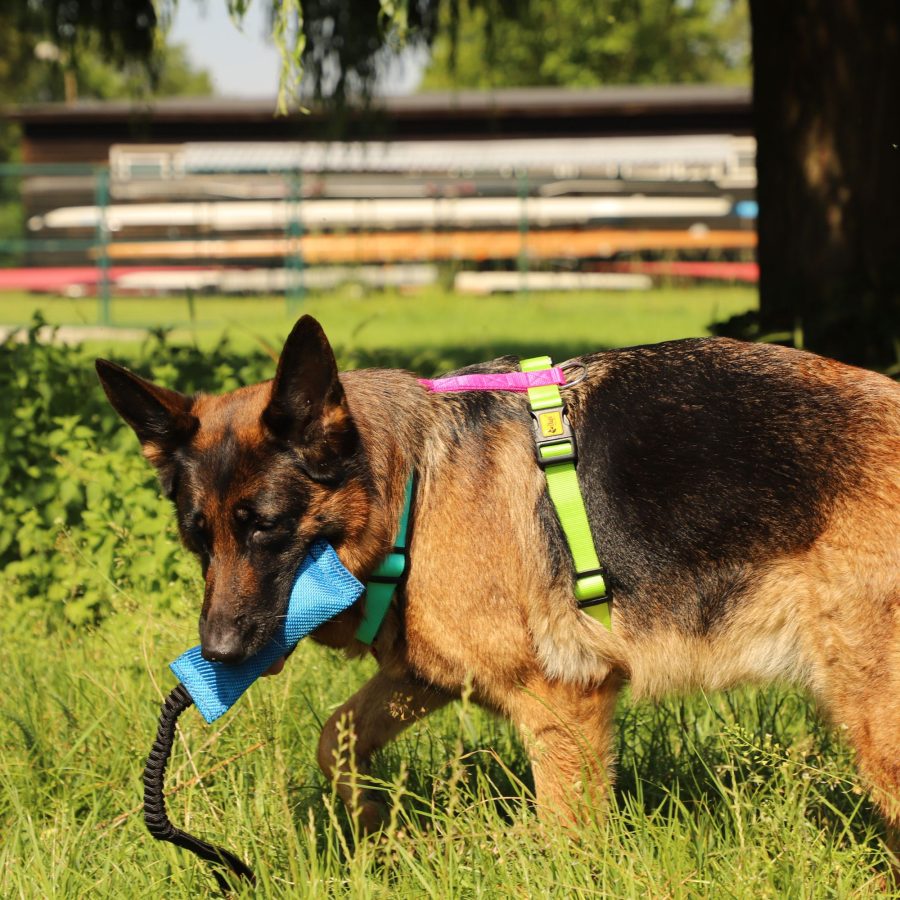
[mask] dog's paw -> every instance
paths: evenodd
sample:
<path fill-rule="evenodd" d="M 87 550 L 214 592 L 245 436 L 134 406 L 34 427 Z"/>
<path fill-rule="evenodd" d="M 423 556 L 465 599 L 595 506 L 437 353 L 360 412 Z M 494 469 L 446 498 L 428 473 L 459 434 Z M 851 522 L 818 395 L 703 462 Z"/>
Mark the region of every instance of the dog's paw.
<path fill-rule="evenodd" d="M 384 829 L 389 821 L 389 809 L 379 800 L 364 800 L 360 804 L 356 813 L 356 819 L 361 832 L 366 835 L 372 835 Z"/>

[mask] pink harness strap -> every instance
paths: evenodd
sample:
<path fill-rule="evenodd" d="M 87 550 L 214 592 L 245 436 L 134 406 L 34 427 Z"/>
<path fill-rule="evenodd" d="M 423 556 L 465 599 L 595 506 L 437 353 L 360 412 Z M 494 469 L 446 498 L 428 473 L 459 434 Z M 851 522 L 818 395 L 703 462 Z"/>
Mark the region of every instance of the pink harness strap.
<path fill-rule="evenodd" d="M 453 392 L 490 390 L 520 392 L 525 392 L 530 388 L 548 385 L 564 385 L 566 381 L 563 371 L 559 366 L 548 369 L 529 372 L 489 373 L 452 376 L 439 379 L 419 379 L 419 383 L 430 392 Z"/>

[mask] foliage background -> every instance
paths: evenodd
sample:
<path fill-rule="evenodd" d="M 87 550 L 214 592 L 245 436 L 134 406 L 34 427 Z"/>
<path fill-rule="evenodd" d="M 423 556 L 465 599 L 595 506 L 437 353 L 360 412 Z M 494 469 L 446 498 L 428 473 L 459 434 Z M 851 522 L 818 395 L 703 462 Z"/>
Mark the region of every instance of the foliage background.
<path fill-rule="evenodd" d="M 494 16 L 489 4 L 462 1 L 457 5 L 442 5 L 437 35 L 422 87 L 426 89 L 519 87 L 533 85 L 580 87 L 627 84 L 716 83 L 749 83 L 749 20 L 745 3 L 722 0 L 699 0 L 689 3 L 673 3 L 669 0 L 649 0 L 640 4 L 639 13 L 631 0 L 599 0 L 586 4 L 573 0 L 559 0 L 553 3 L 530 0 L 517 4 L 514 16 Z M 458 17 L 458 28 L 453 30 L 453 17 Z"/>

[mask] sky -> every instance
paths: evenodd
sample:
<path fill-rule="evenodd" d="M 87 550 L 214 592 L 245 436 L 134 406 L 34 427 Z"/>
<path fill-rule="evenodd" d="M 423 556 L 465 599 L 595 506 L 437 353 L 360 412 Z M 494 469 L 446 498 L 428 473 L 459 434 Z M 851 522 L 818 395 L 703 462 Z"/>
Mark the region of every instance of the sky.
<path fill-rule="evenodd" d="M 210 71 L 217 94 L 236 96 L 270 98 L 276 96 L 278 84 L 279 57 L 268 31 L 267 20 L 263 3 L 252 2 L 240 29 L 228 17 L 226 0 L 208 0 L 200 4 L 195 0 L 180 0 L 177 6 L 169 36 L 170 42 L 186 44 L 193 65 Z"/>
<path fill-rule="evenodd" d="M 198 67 L 207 69 L 211 73 L 217 94 L 228 97 L 274 98 L 277 92 L 280 61 L 269 31 L 267 9 L 269 0 L 252 0 L 239 30 L 229 17 L 226 0 L 178 0 L 169 35 L 170 42 L 186 44 L 192 62 Z M 408 93 L 415 89 L 421 70 L 421 62 L 408 59 L 393 68 L 386 80 L 384 93 Z"/>

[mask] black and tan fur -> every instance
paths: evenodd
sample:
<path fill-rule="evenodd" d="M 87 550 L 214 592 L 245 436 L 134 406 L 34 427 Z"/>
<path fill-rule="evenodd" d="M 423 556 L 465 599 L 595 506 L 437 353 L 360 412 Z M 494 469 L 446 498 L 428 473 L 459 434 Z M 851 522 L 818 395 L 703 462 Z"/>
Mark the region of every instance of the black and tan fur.
<path fill-rule="evenodd" d="M 578 473 L 599 555 L 607 568 L 614 604 L 611 634 L 578 610 L 573 599 L 571 562 L 534 455 L 527 404 L 523 396 L 499 393 L 429 394 L 406 372 L 379 369 L 339 374 L 319 324 L 304 316 L 288 339 L 274 380 L 218 397 L 181 397 L 101 360 L 97 369 L 111 402 L 136 432 L 175 504 L 183 540 L 202 560 L 207 586 L 199 627 L 205 656 L 234 662 L 261 648 L 284 610 L 293 572 L 314 537 L 330 539 L 345 565 L 364 582 L 391 545 L 409 471 L 419 475 L 408 577 L 373 647 L 381 670 L 327 721 L 319 744 L 319 762 L 349 798 L 350 786 L 335 753 L 339 720 L 349 715 L 357 733 L 355 769 L 411 722 L 450 701 L 469 682 L 479 702 L 510 717 L 529 743 L 539 804 L 553 814 L 578 815 L 585 772 L 591 801 L 601 794 L 611 756 L 611 726 L 617 691 L 628 680 L 639 697 L 695 688 L 715 690 L 742 682 L 788 681 L 810 690 L 857 750 L 860 769 L 890 825 L 900 826 L 900 388 L 887 378 L 794 350 L 715 339 L 679 341 L 584 356 L 587 378 L 563 392 L 580 448 Z M 368 649 L 353 638 L 361 615 L 361 602 L 314 633 L 316 640 L 360 655 Z M 517 361 L 506 357 L 465 371 L 512 371 Z M 382 812 L 372 799 L 360 811 L 366 827 L 376 827 Z"/>

